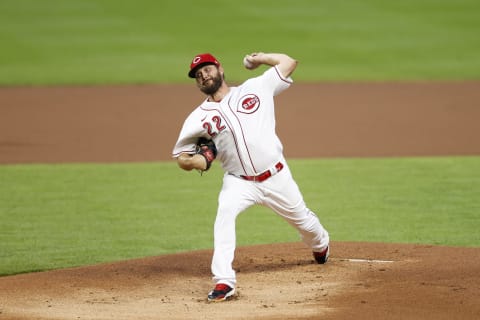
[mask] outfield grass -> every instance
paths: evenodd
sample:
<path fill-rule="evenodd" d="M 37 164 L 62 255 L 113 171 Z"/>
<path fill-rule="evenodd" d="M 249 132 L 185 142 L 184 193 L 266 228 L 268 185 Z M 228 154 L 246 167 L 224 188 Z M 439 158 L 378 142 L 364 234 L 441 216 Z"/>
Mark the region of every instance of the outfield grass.
<path fill-rule="evenodd" d="M 0 275 L 88 264 L 212 247 L 213 223 L 216 211 L 216 199 L 221 186 L 221 171 L 218 165 L 201 178 L 196 172 L 183 172 L 173 163 L 138 163 L 124 164 L 2 165 L 0 172 Z M 291 168 L 310 208 L 317 212 L 334 240 L 423 243 L 459 246 L 480 246 L 480 157 L 443 157 L 435 158 L 362 159 L 290 160 Z M 297 234 L 287 223 L 263 207 L 253 207 L 238 217 L 238 245 L 299 241 Z"/>
<path fill-rule="evenodd" d="M 128 1 L 106 0 L 53 0 L 49 1 L 27 0 L 1 0 L 0 5 L 0 85 L 46 84 L 147 83 L 184 82 L 189 81 L 186 75 L 188 65 L 194 54 L 210 51 L 219 57 L 226 68 L 229 81 L 242 81 L 250 74 L 241 67 L 242 55 L 258 50 L 287 52 L 302 62 L 294 75 L 297 81 L 392 80 L 480 79 L 480 18 L 480 2 L 473 0 L 407 0 L 399 1 L 365 0 L 324 1 L 312 0 L 284 1 L 275 0 L 255 1 L 162 1 L 146 0 Z"/>

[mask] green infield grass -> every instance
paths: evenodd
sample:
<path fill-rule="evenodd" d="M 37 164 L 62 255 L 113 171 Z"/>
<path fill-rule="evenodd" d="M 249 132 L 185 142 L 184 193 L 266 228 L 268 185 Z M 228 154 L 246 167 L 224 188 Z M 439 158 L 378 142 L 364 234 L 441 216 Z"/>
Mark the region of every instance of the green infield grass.
<path fill-rule="evenodd" d="M 217 197 L 221 187 L 222 172 L 218 165 L 202 176 L 195 172 L 185 172 L 172 163 L 25 165 L 0 165 L 0 275 L 67 267 L 199 249 L 212 248 L 214 218 L 216 213 Z M 426 158 L 290 160 L 290 166 L 309 207 L 316 212 L 335 241 L 366 241 L 427 244 L 478 247 L 480 241 L 480 157 L 440 157 Z M 238 245 L 300 241 L 296 231 L 283 220 L 265 207 L 252 207 L 238 217 Z"/>
<path fill-rule="evenodd" d="M 287 52 L 301 62 L 294 76 L 297 81 L 314 81 L 453 80 L 480 79 L 480 0 L 406 0 L 400 1 L 360 0 L 327 1 L 311 0 L 285 1 L 276 0 L 254 1 L 164 1 L 142 0 L 133 1 L 113 0 L 1 0 L 0 5 L 0 85 L 25 85 L 186 82 L 188 65 L 195 54 L 209 51 L 217 55 L 226 68 L 229 81 L 240 81 L 252 74 L 242 68 L 241 62 L 244 55 L 253 51 Z"/>

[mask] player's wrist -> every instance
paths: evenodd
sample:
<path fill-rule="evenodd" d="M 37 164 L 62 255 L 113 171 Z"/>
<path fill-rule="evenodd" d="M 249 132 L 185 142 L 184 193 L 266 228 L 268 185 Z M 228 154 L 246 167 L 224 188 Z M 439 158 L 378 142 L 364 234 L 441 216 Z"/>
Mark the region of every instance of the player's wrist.
<path fill-rule="evenodd" d="M 259 64 L 263 64 L 271 66 L 273 66 L 279 63 L 279 61 L 276 57 L 276 54 L 259 52 L 260 53 L 257 53 L 253 54 L 254 61 L 258 63 Z"/>
<path fill-rule="evenodd" d="M 192 158 L 193 165 L 194 169 L 201 170 L 203 171 L 208 169 L 208 163 L 207 159 L 204 155 L 200 154 L 195 154 Z"/>

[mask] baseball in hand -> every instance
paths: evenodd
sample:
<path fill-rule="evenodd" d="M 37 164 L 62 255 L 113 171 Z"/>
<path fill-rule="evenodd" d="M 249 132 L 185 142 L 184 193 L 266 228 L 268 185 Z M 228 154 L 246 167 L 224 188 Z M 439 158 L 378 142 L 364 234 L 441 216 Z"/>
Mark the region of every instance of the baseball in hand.
<path fill-rule="evenodd" d="M 245 68 L 250 69 L 251 69 L 255 66 L 248 60 L 249 56 L 248 54 L 247 56 L 245 56 L 243 60 L 243 65 L 244 63 Z"/>

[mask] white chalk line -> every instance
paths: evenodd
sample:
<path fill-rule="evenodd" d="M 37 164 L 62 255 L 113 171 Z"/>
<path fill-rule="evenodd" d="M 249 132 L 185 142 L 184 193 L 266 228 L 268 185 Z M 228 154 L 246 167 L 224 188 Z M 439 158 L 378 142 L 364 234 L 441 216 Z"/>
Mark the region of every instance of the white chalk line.
<path fill-rule="evenodd" d="M 366 259 L 341 259 L 341 261 L 355 262 L 358 263 L 392 263 L 396 261 L 388 260 L 384 260 Z"/>

